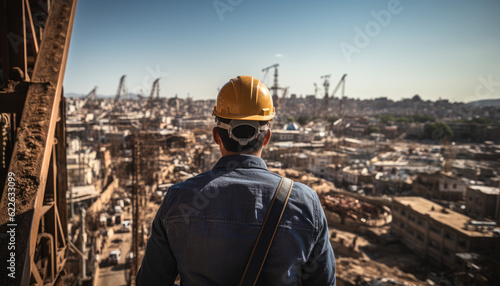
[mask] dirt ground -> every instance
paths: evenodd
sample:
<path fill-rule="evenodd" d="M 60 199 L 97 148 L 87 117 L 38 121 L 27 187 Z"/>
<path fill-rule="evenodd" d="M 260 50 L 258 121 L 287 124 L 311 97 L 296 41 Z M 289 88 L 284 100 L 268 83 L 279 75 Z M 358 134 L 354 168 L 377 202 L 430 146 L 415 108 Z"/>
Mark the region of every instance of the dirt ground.
<path fill-rule="evenodd" d="M 373 240 L 361 235 L 351 232 L 336 229 L 334 226 L 330 226 L 331 241 L 336 257 L 336 271 L 338 279 L 347 285 L 366 285 L 370 282 L 373 283 L 377 281 L 381 283 L 377 285 L 427 285 L 427 283 L 416 277 L 412 272 L 420 272 L 422 265 L 422 261 L 398 242 L 393 242 L 387 245 L 377 244 Z"/>

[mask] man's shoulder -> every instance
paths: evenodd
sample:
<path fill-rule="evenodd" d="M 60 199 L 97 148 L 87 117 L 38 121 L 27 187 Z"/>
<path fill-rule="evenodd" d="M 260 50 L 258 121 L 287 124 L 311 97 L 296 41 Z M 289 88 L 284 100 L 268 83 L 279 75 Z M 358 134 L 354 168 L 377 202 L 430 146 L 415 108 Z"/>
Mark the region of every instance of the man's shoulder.
<path fill-rule="evenodd" d="M 188 188 L 190 189 L 194 186 L 201 186 L 212 180 L 216 177 L 213 172 L 214 171 L 210 170 L 196 175 L 183 181 L 177 183 L 169 187 L 169 192 L 171 191 L 175 192 L 175 191 Z"/>
<path fill-rule="evenodd" d="M 195 176 L 173 185 L 169 189 L 169 193 L 174 193 L 180 190 L 186 189 L 201 188 L 205 186 L 214 180 L 221 179 L 225 179 L 222 177 L 228 173 L 218 170 L 209 170 Z M 299 192 L 305 194 L 317 196 L 316 192 L 310 187 L 303 183 L 294 180 L 293 187 L 294 192 L 298 191 Z M 268 170 L 253 170 L 260 173 L 259 179 L 270 179 L 279 181 L 280 175 L 276 173 L 272 172 Z M 235 184 L 238 180 L 238 177 L 232 177 L 231 179 Z"/>
<path fill-rule="evenodd" d="M 294 188 L 295 190 L 295 188 L 301 191 L 311 193 L 317 194 L 316 193 L 312 188 L 305 184 L 297 181 L 294 181 L 293 189 Z"/>

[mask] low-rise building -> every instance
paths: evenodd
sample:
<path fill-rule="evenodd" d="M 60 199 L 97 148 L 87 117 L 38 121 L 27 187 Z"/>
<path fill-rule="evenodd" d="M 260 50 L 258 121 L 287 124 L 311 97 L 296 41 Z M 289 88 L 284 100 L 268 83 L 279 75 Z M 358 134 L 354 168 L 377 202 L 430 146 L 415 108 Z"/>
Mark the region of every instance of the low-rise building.
<path fill-rule="evenodd" d="M 315 175 L 324 178 L 325 174 L 326 166 L 331 164 L 336 165 L 343 164 L 345 160 L 346 156 L 345 154 L 341 154 L 333 151 L 326 151 L 319 153 L 311 152 L 309 158 L 309 171 Z"/>
<path fill-rule="evenodd" d="M 279 130 L 272 130 L 272 141 L 275 142 L 284 142 L 288 141 L 295 142 L 311 142 L 313 136 L 311 136 L 302 131 L 298 130 L 281 130 L 277 129 Z"/>
<path fill-rule="evenodd" d="M 422 173 L 418 174 L 416 179 L 413 182 L 412 189 L 413 193 L 427 198 L 431 198 L 443 200 L 455 201 L 464 200 L 465 196 L 466 186 L 464 182 L 460 179 L 450 174 L 447 174 L 443 172 L 436 172 L 434 173 Z"/>
<path fill-rule="evenodd" d="M 467 214 L 474 218 L 481 219 L 489 218 L 500 222 L 500 189 L 495 187 L 481 186 L 468 186 L 466 196 L 466 206 Z"/>
<path fill-rule="evenodd" d="M 472 222 L 470 217 L 454 212 L 428 200 L 420 197 L 394 197 L 392 207 L 392 216 L 391 231 L 409 248 L 419 256 L 428 260 L 434 264 L 451 268 L 457 265 L 456 254 L 473 252 L 494 258 L 498 258 L 500 254 L 500 237 L 498 233 L 500 230 L 490 223 L 486 227 L 478 226 Z"/>

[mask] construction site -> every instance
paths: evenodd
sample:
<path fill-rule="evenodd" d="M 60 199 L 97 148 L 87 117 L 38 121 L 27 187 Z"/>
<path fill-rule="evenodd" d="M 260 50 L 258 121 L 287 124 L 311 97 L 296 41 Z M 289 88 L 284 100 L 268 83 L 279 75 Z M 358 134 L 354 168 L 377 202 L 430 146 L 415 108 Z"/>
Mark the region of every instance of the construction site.
<path fill-rule="evenodd" d="M 190 97 L 160 96 L 162 78 L 155 78 L 148 92 L 132 95 L 127 88 L 127 74 L 116 77 L 117 90 L 114 97 L 98 97 L 98 86 L 82 97 L 65 97 L 63 84 L 77 1 L 0 1 L 0 59 L 2 78 L 0 85 L 0 246 L 0 285 L 133 285 L 143 257 L 154 217 L 169 187 L 211 169 L 221 155 L 212 138 L 214 98 L 206 100 L 196 100 Z M 347 73 L 317 75 L 322 88 L 313 82 L 314 93 L 303 97 L 291 93 L 291 87 L 280 86 L 278 71 L 280 67 L 278 63 L 262 68 L 261 78 L 269 85 L 277 115 L 272 123 L 273 137 L 261 154 L 270 171 L 310 186 L 318 195 L 329 225 L 330 241 L 335 254 L 337 285 L 499 285 L 500 281 L 500 208 L 498 203 L 472 212 L 479 200 L 500 202 L 498 153 L 500 149 L 498 138 L 473 145 L 452 145 L 448 140 L 437 144 L 405 140 L 411 130 L 424 130 L 423 126 L 387 124 L 377 117 L 357 116 L 363 103 L 346 97 Z M 417 111 L 419 102 L 406 105 L 405 114 Z M 497 120 L 489 129 L 497 132 Z M 370 126 L 380 132 L 368 133 Z"/>

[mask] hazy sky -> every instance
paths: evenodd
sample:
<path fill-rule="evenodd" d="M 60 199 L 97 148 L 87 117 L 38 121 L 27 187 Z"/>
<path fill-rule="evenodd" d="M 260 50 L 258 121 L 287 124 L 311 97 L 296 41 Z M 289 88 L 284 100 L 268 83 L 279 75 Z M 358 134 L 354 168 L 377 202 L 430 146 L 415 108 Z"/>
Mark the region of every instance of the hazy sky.
<path fill-rule="evenodd" d="M 314 82 L 321 88 L 317 96 L 324 95 L 321 76 L 331 74 L 330 93 L 344 72 L 348 74 L 346 81 L 346 96 L 364 99 L 384 96 L 397 100 L 418 94 L 424 99 L 435 100 L 439 98 L 460 101 L 500 98 L 500 0 L 400 0 L 323 0 L 319 1 L 291 0 L 240 0 L 114 1 L 82 0 L 78 2 L 65 78 L 65 91 L 85 94 L 98 85 L 98 95 L 115 95 L 121 75 L 126 74 L 126 85 L 129 92 L 149 95 L 153 80 L 160 76 L 160 96 L 167 97 L 178 96 L 184 98 L 189 94 L 196 99 L 216 97 L 218 87 L 237 75 L 251 75 L 264 80 L 262 69 L 279 62 L 279 85 L 298 95 L 314 94 Z M 269 88 L 272 84 L 273 71 L 269 71 L 264 81 Z"/>

